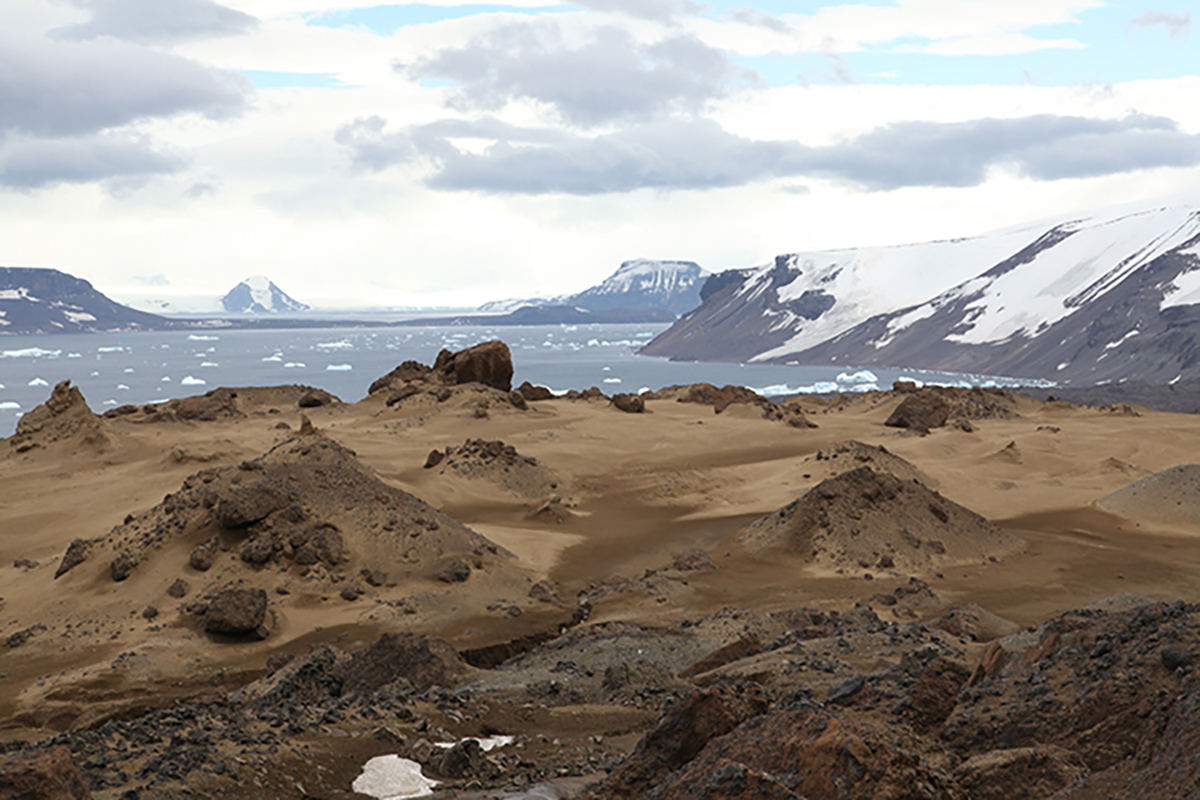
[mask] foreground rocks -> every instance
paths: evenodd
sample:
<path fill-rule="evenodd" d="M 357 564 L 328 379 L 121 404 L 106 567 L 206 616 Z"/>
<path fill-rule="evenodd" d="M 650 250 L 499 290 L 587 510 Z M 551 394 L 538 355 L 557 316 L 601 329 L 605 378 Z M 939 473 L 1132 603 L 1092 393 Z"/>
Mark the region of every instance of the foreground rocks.
<path fill-rule="evenodd" d="M 0 756 L 0 800 L 89 800 L 92 796 L 86 780 L 68 750 L 60 745 L 50 748 Z"/>

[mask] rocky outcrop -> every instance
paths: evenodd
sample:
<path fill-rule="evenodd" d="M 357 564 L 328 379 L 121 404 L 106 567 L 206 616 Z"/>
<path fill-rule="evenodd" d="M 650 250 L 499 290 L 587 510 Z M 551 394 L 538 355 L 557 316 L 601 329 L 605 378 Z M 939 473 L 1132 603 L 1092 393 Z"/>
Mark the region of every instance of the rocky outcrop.
<path fill-rule="evenodd" d="M 390 393 L 401 393 L 407 391 L 413 394 L 421 392 L 423 386 L 453 386 L 471 383 L 477 383 L 507 394 L 512 390 L 513 363 L 508 346 L 499 340 L 482 343 L 456 352 L 441 350 L 432 367 L 413 361 L 406 361 L 391 372 L 373 382 L 368 390 L 371 395 L 386 390 Z"/>
<path fill-rule="evenodd" d="M 344 692 L 368 693 L 400 679 L 404 679 L 420 692 L 434 686 L 453 688 L 471 669 L 453 647 L 446 641 L 434 636 L 410 634 L 385 634 L 368 648 L 355 654 L 347 667 L 343 687 Z"/>
<path fill-rule="evenodd" d="M 92 796 L 85 778 L 66 747 L 56 746 L 41 750 L 30 750 L 0 755 L 0 800 L 89 800 Z"/>
<path fill-rule="evenodd" d="M 643 399 L 639 395 L 626 393 L 620 393 L 612 396 L 610 403 L 616 408 L 626 413 L 640 414 L 645 412 L 645 404 Z"/>
<path fill-rule="evenodd" d="M 1088 767 L 1078 753 L 1052 745 L 1039 745 L 1032 747 L 993 751 L 970 758 L 954 770 L 953 776 L 973 800 L 1009 800 L 1022 797 L 1046 798 L 1089 775 Z"/>
<path fill-rule="evenodd" d="M 943 399 L 932 393 L 909 394 L 892 413 L 884 424 L 890 427 L 904 428 L 927 434 L 932 429 L 944 426 L 950 414 L 950 407 Z"/>
<path fill-rule="evenodd" d="M 15 433 L 7 440 L 13 453 L 23 453 L 38 448 L 66 442 L 78 443 L 98 451 L 102 451 L 112 446 L 114 441 L 105 429 L 101 418 L 92 412 L 78 387 L 73 387 L 68 379 L 57 384 L 46 402 L 36 407 L 19 419 Z"/>
<path fill-rule="evenodd" d="M 218 591 L 208 604 L 205 616 L 205 630 L 210 633 L 232 636 L 252 636 L 259 639 L 266 638 L 268 632 L 264 624 L 266 618 L 268 605 L 266 592 L 260 589 L 230 588 Z"/>

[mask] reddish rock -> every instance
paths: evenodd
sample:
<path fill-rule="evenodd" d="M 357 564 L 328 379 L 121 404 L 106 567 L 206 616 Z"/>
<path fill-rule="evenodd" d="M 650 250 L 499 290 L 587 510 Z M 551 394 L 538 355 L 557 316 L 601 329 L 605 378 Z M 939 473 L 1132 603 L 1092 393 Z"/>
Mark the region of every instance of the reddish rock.
<path fill-rule="evenodd" d="M 767 711 L 770 701 L 765 691 L 756 684 L 730 680 L 692 692 L 668 710 L 655 726 L 639 742 L 632 753 L 605 779 L 591 789 L 585 796 L 592 799 L 645 797 L 650 790 L 660 785 L 667 776 L 687 764 L 713 739 L 727 734 L 745 721 Z"/>
<path fill-rule="evenodd" d="M 438 355 L 433 370 L 447 384 L 462 384 L 476 382 L 506 392 L 510 392 L 513 369 L 511 354 L 506 344 L 498 340 L 480 344 L 454 353 L 444 350 Z"/>
<path fill-rule="evenodd" d="M 424 381 L 429 379 L 431 374 L 431 367 L 413 360 L 403 362 L 403 363 L 386 375 L 373 382 L 369 388 L 369 394 L 373 394 L 380 390 L 388 388 L 395 383 L 405 383 L 415 381 Z"/>
<path fill-rule="evenodd" d="M 238 396 L 236 391 L 226 388 L 217 388 L 201 396 L 173 400 L 165 404 L 180 420 L 213 421 L 224 418 L 243 416 L 234 402 Z"/>
<path fill-rule="evenodd" d="M 404 634 L 386 634 L 365 650 L 355 653 L 347 669 L 344 682 L 344 691 L 362 693 L 372 692 L 400 678 L 406 679 L 419 691 L 435 686 L 451 688 L 468 672 L 469 667 L 452 645 L 437 636 Z"/>
<path fill-rule="evenodd" d="M 897 747 L 867 727 L 820 711 L 806 709 L 755 716 L 728 734 L 712 739 L 692 761 L 645 796 L 654 800 L 677 800 L 699 796 L 694 788 L 707 785 L 732 764 L 742 765 L 754 775 L 769 775 L 773 781 L 809 800 L 962 800 L 965 796 L 953 783 L 923 764 L 918 756 Z"/>
<path fill-rule="evenodd" d="M 938 395 L 927 391 L 907 394 L 905 398 L 885 422 L 886 426 L 910 429 L 921 432 L 927 432 L 931 429 L 944 426 L 950 414 L 950 405 Z"/>
<path fill-rule="evenodd" d="M 1047 798 L 1064 788 L 1086 777 L 1090 771 L 1079 753 L 1053 745 L 1044 744 L 1032 747 L 993 751 L 972 757 L 955 769 L 953 776 L 972 800 L 1011 800 L 1015 798 Z"/>
<path fill-rule="evenodd" d="M 516 390 L 528 401 L 539 401 L 552 400 L 556 397 L 547 387 L 534 385 L 528 381 L 524 381 Z"/>
<path fill-rule="evenodd" d="M 325 406 L 338 402 L 336 397 L 326 391 L 318 389 L 313 389 L 302 396 L 298 401 L 298 406 L 302 408 L 312 408 Z"/>
<path fill-rule="evenodd" d="M 915 683 L 900 709 L 903 716 L 907 717 L 918 732 L 924 733 L 944 722 L 954 710 L 959 692 L 971 675 L 964 666 L 941 657 L 932 660 Z"/>
<path fill-rule="evenodd" d="M 679 673 L 678 677 L 685 679 L 710 671 L 745 658 L 760 654 L 764 651 L 763 645 L 757 636 L 751 635 L 720 648 Z"/>
<path fill-rule="evenodd" d="M 252 635 L 258 638 L 265 638 L 267 634 L 264 624 L 267 608 L 267 596 L 265 590 L 259 589 L 230 588 L 219 591 L 209 603 L 205 616 L 205 630 L 211 633 L 235 636 L 243 636 Z"/>
<path fill-rule="evenodd" d="M 264 519 L 272 513 L 287 505 L 287 500 L 269 486 L 253 485 L 235 489 L 219 496 L 215 508 L 215 512 L 218 522 L 225 528 L 239 528 Z"/>
<path fill-rule="evenodd" d="M 424 469 L 431 469 L 441 464 L 446 455 L 444 451 L 434 449 L 430 452 L 424 465 Z"/>
<path fill-rule="evenodd" d="M 644 413 L 645 409 L 645 404 L 643 400 L 639 395 L 626 393 L 620 393 L 612 396 L 611 403 L 614 407 L 623 412 L 628 413 Z"/>
<path fill-rule="evenodd" d="M 58 746 L 40 750 L 32 750 L 0 755 L 0 800 L 87 800 L 92 797 L 86 779 L 65 747 Z"/>

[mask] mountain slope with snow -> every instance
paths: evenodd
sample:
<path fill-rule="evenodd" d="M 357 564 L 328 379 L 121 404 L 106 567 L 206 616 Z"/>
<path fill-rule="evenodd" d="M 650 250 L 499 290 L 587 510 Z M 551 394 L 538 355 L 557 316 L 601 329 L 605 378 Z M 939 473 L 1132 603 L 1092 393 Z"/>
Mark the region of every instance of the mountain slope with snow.
<path fill-rule="evenodd" d="M 89 282 L 54 269 L 43 268 L 0 267 L 0 335 L 10 335 L 151 330 L 169 330 L 181 327 L 175 321 L 127 307 L 112 300 L 95 289 Z"/>
<path fill-rule="evenodd" d="M 704 287 L 705 303 L 648 345 L 643 353 L 687 359 L 893 366 L 1010 375 L 1078 383 L 1135 378 L 1164 382 L 1200 373 L 1200 198 L 1179 198 L 1047 221 L 973 238 L 908 246 L 780 256 L 773 265 L 718 274 Z"/>
<path fill-rule="evenodd" d="M 709 273 L 695 262 L 666 260 L 636 259 L 622 263 L 619 269 L 599 284 L 576 294 L 545 298 L 533 298 L 497 301 L 479 306 L 482 312 L 510 312 L 525 306 L 570 306 L 594 311 L 667 309 L 677 316 L 695 308 L 701 303 L 700 290 Z"/>
<path fill-rule="evenodd" d="M 251 276 L 237 285 L 221 299 L 221 305 L 228 313 L 291 313 L 309 311 L 310 307 L 291 298 L 265 276 Z"/>

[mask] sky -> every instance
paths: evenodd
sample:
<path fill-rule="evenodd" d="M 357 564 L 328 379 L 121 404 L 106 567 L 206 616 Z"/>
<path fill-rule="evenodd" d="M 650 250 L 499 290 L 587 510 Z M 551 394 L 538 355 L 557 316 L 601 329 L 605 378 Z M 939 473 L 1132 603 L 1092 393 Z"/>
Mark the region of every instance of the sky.
<path fill-rule="evenodd" d="M 221 295 L 247 276 L 265 274 L 290 295 L 319 308 L 469 306 L 490 300 L 580 291 L 634 258 L 688 259 L 714 271 L 769 262 L 778 253 L 904 243 L 967 236 L 1061 214 L 1186 192 L 1200 186 L 1200 38 L 1190 0 L 866 0 L 844 3 L 803 0 L 527 0 L 366 4 L 369 0 L 2 0 L 0 14 L 0 265 L 54 267 L 84 278 L 112 297 Z"/>

